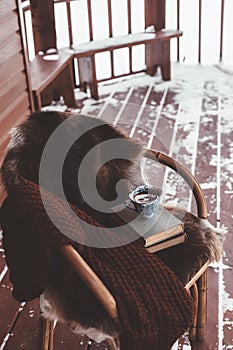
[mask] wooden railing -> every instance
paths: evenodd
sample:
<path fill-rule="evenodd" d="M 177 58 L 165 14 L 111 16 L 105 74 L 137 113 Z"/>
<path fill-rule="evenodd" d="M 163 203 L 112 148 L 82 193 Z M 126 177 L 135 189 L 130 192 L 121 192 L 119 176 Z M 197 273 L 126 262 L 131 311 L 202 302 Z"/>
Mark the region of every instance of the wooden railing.
<path fill-rule="evenodd" d="M 178 39 L 172 46 L 172 59 L 194 63 L 215 63 L 226 60 L 231 46 L 230 40 L 229 33 L 233 28 L 229 28 L 230 24 L 225 19 L 231 10 L 229 9 L 230 1 L 222 0 L 189 0 L 166 0 L 166 28 L 181 29 L 184 33 L 183 37 Z M 84 29 L 88 32 L 85 36 L 85 40 L 95 40 L 95 34 L 96 28 L 93 19 L 96 15 L 93 12 L 93 1 L 89 0 L 54 0 L 55 10 L 58 5 L 64 4 L 65 14 L 63 14 L 66 19 L 63 25 L 62 31 L 57 30 L 57 44 L 65 43 L 65 46 L 72 46 L 84 41 L 74 28 L 74 10 L 76 6 L 75 2 L 83 3 L 83 8 L 86 12 L 87 24 Z M 142 49 L 135 54 L 131 47 L 125 54 L 130 62 L 124 65 L 128 67 L 123 73 L 123 75 L 131 74 L 144 69 L 143 54 L 144 47 L 140 48 Z M 100 4 L 104 4 L 108 22 L 104 38 L 115 36 L 113 5 L 115 0 L 103 0 Z M 127 33 L 124 34 L 135 32 L 133 26 L 134 20 L 132 12 L 132 7 L 140 5 L 144 0 L 123 0 L 126 11 L 121 15 L 127 17 Z M 30 0 L 22 0 L 24 14 L 27 30 L 27 37 L 29 48 L 30 60 L 34 55 L 31 31 L 30 12 Z M 114 70 L 116 59 L 114 52 L 110 52 L 104 59 L 110 71 L 109 78 L 115 77 Z M 215 30 L 214 31 L 212 40 L 206 39 L 206 31 L 211 19 Z M 140 69 L 135 69 L 133 62 L 138 53 L 143 57 L 138 65 Z M 214 46 L 214 55 L 210 60 L 206 57 L 206 53 L 211 45 Z M 190 26 L 195 26 L 195 34 L 191 37 L 187 25 L 188 21 Z M 191 5 L 195 8 L 195 13 L 188 14 L 187 7 Z M 188 43 L 193 42 L 194 49 L 189 52 Z M 146 27 L 146 23 L 141 20 L 141 32 Z M 60 32 L 66 33 L 66 39 L 62 40 Z M 54 17 L 57 23 L 58 18 Z M 232 20 L 233 18 L 233 9 L 232 11 Z"/>
<path fill-rule="evenodd" d="M 55 13 L 55 18 L 58 23 L 59 17 L 59 5 L 64 4 L 65 6 L 61 9 L 65 11 L 65 15 L 66 19 L 63 24 L 64 28 L 60 31 L 58 25 L 57 32 L 57 43 L 58 48 L 63 46 L 71 47 L 75 44 L 77 44 L 90 41 L 95 40 L 96 34 L 95 36 L 96 29 L 93 23 L 93 12 L 91 4 L 91 0 L 84 1 L 83 9 L 87 14 L 87 25 L 85 26 L 86 34 L 84 40 L 82 33 L 83 29 L 80 25 L 80 34 L 75 30 L 75 26 L 72 22 L 72 12 L 75 8 L 74 4 L 78 0 L 54 0 Z M 117 60 L 117 53 L 112 51 L 104 55 L 104 60 L 108 61 L 105 66 L 109 72 L 108 76 L 102 77 L 99 73 L 99 80 L 106 80 L 134 73 L 142 72 L 145 68 L 145 64 L 143 56 L 144 55 L 143 51 L 145 50 L 144 45 L 141 45 L 141 49 L 139 53 L 142 62 L 139 68 L 135 69 L 134 61 L 137 54 L 138 57 L 138 50 L 134 53 L 135 48 L 129 48 L 126 54 L 128 57 L 128 63 L 123 65 L 128 68 L 116 75 L 115 63 Z M 26 0 L 22 0 L 22 3 L 27 33 L 27 41 L 29 49 L 29 60 L 33 59 L 35 55 L 34 44 L 32 33 L 31 12 L 31 8 L 30 1 Z M 108 28 L 105 28 L 105 36 L 99 39 L 104 39 L 115 36 L 113 25 L 112 6 L 111 0 L 106 0 L 108 23 Z M 127 5 L 128 13 L 127 17 L 128 29 L 124 34 L 132 33 L 131 6 L 131 0 L 127 0 Z M 97 53 L 96 57 L 97 65 L 97 76 L 98 74 L 98 59 L 102 62 L 103 54 L 100 58 Z M 78 83 L 78 72 L 77 63 L 75 60 L 77 81 Z M 143 31 L 145 27 L 143 22 L 139 31 Z M 65 39 L 61 36 L 66 32 L 66 37 Z M 57 12 L 57 19 L 56 17 Z"/>
<path fill-rule="evenodd" d="M 192 0 L 188 2 L 185 0 L 167 0 L 166 12 L 167 22 L 167 28 L 172 25 L 173 29 L 181 29 L 184 33 L 183 38 L 177 40 L 177 43 L 173 44 L 173 59 L 180 61 L 191 61 L 194 63 L 202 63 L 208 61 L 204 57 L 204 52 L 208 51 L 208 47 L 215 46 L 215 55 L 213 64 L 219 61 L 226 60 L 230 49 L 230 42 L 228 46 L 229 23 L 225 19 L 226 15 L 232 10 L 229 0 Z M 74 24 L 72 20 L 72 12 L 75 10 L 72 4 L 78 0 L 54 0 L 55 6 L 62 3 L 66 6 L 66 12 L 67 22 L 64 26 L 67 33 L 68 41 L 66 42 L 67 46 L 79 43 L 78 34 L 74 35 Z M 195 32 L 194 39 L 196 49 L 189 54 L 193 57 L 189 56 L 186 42 L 192 40 L 189 33 L 189 29 L 185 23 L 184 18 L 188 16 L 187 11 L 187 6 L 190 7 L 190 3 L 196 9 L 191 22 L 195 23 Z M 31 33 L 30 10 L 30 0 L 22 0 L 25 20 L 27 25 L 27 29 L 30 58 L 33 58 L 33 45 Z M 90 41 L 94 39 L 94 34 L 95 30 L 93 22 L 93 16 L 91 0 L 85 0 L 82 8 L 86 7 L 88 22 L 87 26 L 89 31 L 88 38 Z M 108 32 L 109 37 L 114 36 L 113 28 L 112 7 L 112 0 L 106 0 L 108 19 Z M 135 5 L 135 1 L 129 0 L 125 0 L 127 11 L 128 33 L 133 33 L 131 11 L 131 7 Z M 205 33 L 208 25 L 211 21 L 216 30 L 211 40 L 204 40 Z M 129 68 L 130 74 L 132 71 L 132 50 L 129 50 L 130 63 Z M 217 16 L 213 16 L 213 7 L 216 7 Z M 111 52 L 111 67 L 113 67 L 113 55 Z M 142 32 L 144 23 L 141 23 L 141 30 Z M 141 0 L 137 0 L 137 7 Z M 62 40 L 58 37 L 58 42 Z"/>
<path fill-rule="evenodd" d="M 184 0 L 167 0 L 167 16 L 171 20 L 167 22 L 167 26 L 172 22 L 176 27 L 185 33 L 178 43 L 176 48 L 176 52 L 173 52 L 173 58 L 177 58 L 178 61 L 186 61 L 189 63 L 201 63 L 214 64 L 220 61 L 229 61 L 229 55 L 228 50 L 231 45 L 229 33 L 233 28 L 229 28 L 229 18 L 232 23 L 233 17 L 233 8 L 231 0 L 192 0 L 188 1 Z M 195 27 L 195 33 L 190 34 L 191 30 L 190 29 Z M 189 44 L 193 47 L 189 52 L 188 48 Z M 206 33 L 207 31 L 211 32 L 207 38 Z M 214 55 L 210 56 L 213 51 Z"/>

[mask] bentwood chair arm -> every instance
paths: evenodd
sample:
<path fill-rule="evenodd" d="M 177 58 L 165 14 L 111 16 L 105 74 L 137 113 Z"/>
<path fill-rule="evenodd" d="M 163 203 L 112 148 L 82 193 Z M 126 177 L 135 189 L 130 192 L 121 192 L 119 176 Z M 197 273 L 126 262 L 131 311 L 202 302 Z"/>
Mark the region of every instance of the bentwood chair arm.
<path fill-rule="evenodd" d="M 62 254 L 65 258 L 72 268 L 79 276 L 93 293 L 107 312 L 111 318 L 117 322 L 118 315 L 116 302 L 114 298 L 110 292 L 100 279 L 90 267 L 76 250 L 70 245 L 65 245 L 60 248 Z"/>
<path fill-rule="evenodd" d="M 199 184 L 196 178 L 191 174 L 189 170 L 177 161 L 172 158 L 169 156 L 161 152 L 150 149 L 146 149 L 144 156 L 147 158 L 158 161 L 160 163 L 165 165 L 169 167 L 175 171 L 181 176 L 183 177 L 185 181 L 189 184 L 190 188 L 191 188 L 195 198 L 197 206 L 198 216 L 200 218 L 206 219 L 208 215 L 207 210 L 207 208 L 203 193 Z"/>

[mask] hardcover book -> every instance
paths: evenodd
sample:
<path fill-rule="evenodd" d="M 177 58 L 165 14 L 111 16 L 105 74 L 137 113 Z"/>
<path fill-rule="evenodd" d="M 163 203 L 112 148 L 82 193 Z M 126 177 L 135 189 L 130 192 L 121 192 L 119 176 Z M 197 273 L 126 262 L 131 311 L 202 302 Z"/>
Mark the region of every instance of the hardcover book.
<path fill-rule="evenodd" d="M 145 219 L 142 215 L 130 206 L 124 207 L 121 205 L 113 208 L 113 212 L 117 213 L 118 216 L 122 222 L 122 223 L 127 224 L 140 236 L 141 236 L 144 242 L 144 246 L 147 248 L 153 245 L 177 236 L 183 232 L 184 228 L 184 224 L 171 213 L 162 206 L 159 207 L 154 217 L 149 219 Z"/>
<path fill-rule="evenodd" d="M 185 232 L 183 232 L 171 238 L 165 240 L 159 243 L 154 244 L 146 248 L 150 253 L 154 253 L 158 251 L 160 251 L 164 249 L 169 248 L 176 245 L 183 243 L 186 240 L 187 236 Z"/>

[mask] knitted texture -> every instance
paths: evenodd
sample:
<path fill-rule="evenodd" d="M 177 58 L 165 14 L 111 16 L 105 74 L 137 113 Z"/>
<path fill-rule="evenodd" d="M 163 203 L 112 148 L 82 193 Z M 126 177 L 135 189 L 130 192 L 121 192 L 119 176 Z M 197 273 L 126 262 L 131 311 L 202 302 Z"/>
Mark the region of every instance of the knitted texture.
<path fill-rule="evenodd" d="M 190 325 L 193 317 L 193 302 L 176 276 L 155 254 L 148 253 L 139 239 L 126 245 L 114 248 L 102 249 L 92 248 L 87 246 L 74 244 L 75 247 L 104 283 L 116 299 L 119 317 L 119 329 L 121 350 L 167 350 Z M 49 265 L 50 257 L 59 245 L 72 243 L 71 239 L 63 235 L 53 224 L 48 217 L 42 202 L 39 186 L 25 180 L 10 193 L 1 210 L 1 222 L 4 232 L 4 247 L 6 251 L 7 263 L 11 272 L 10 278 L 14 286 L 13 295 L 20 300 L 30 300 L 42 293 L 48 283 L 50 274 Z M 43 189 L 46 203 L 61 222 L 63 228 L 69 231 L 69 237 L 74 236 L 80 243 L 86 234 L 81 223 L 73 218 L 64 208 L 63 201 Z M 82 211 L 72 205 L 76 215 L 86 222 L 98 227 L 102 226 Z M 120 239 L 114 236 L 113 232 L 109 230 L 105 232 L 114 243 Z"/>

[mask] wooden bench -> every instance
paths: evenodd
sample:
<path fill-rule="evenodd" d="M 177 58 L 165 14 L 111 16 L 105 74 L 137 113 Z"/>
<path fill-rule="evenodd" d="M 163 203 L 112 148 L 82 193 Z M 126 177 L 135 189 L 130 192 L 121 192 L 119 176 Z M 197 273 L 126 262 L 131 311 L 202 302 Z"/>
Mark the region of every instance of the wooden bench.
<path fill-rule="evenodd" d="M 46 56 L 46 61 L 44 56 L 37 55 L 35 59 L 30 62 L 29 68 L 32 88 L 36 109 L 40 109 L 43 105 L 51 103 L 55 93 L 63 95 L 66 103 L 70 106 L 75 105 L 74 92 L 74 72 L 72 64 L 74 58 L 78 59 L 80 86 L 81 90 L 85 91 L 88 85 L 91 92 L 91 96 L 95 99 L 99 99 L 98 90 L 98 81 L 96 75 L 95 54 L 107 51 L 111 51 L 122 48 L 131 47 L 142 44 L 146 44 L 146 72 L 151 75 L 154 75 L 158 67 L 161 67 L 161 72 L 164 80 L 170 80 L 171 76 L 170 64 L 170 40 L 181 36 L 183 32 L 176 30 L 162 30 L 157 32 L 144 32 L 117 37 L 113 37 L 103 40 L 95 41 L 59 50 L 57 60 L 47 60 L 50 56 Z"/>

